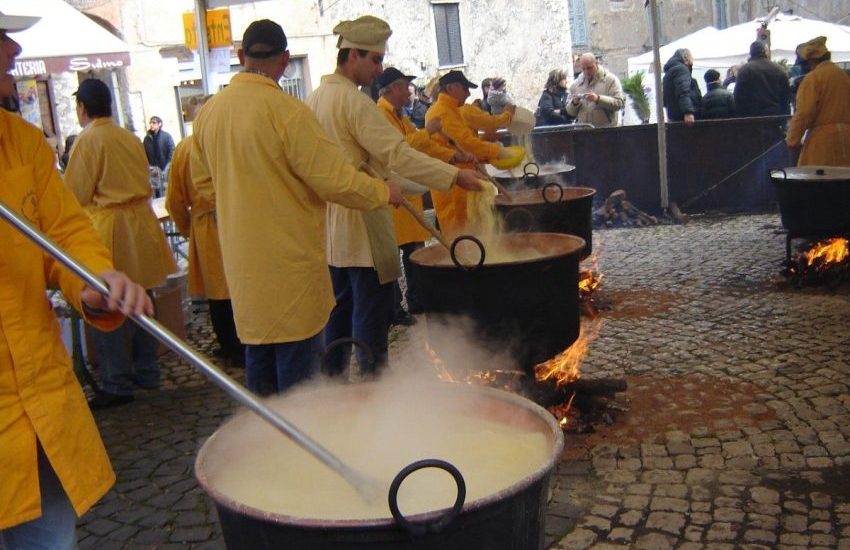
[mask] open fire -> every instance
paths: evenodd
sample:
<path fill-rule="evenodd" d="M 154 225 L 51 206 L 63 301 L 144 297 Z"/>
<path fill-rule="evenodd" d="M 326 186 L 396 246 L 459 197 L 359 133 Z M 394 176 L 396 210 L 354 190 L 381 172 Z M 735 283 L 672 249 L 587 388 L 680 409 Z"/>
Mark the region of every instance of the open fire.
<path fill-rule="evenodd" d="M 797 254 L 784 271 L 784 275 L 797 286 L 825 284 L 831 286 L 835 286 L 850 277 L 850 241 L 846 238 L 837 237 L 824 240 L 816 243 L 803 252 Z"/>

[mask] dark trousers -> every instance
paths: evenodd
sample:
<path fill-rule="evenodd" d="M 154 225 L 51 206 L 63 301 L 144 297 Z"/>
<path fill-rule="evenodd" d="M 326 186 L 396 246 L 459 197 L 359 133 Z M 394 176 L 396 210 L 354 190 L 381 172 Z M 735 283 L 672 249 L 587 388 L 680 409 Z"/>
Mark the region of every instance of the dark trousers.
<path fill-rule="evenodd" d="M 238 338 L 234 321 L 231 300 L 216 300 L 210 299 L 208 300 L 211 323 L 218 343 L 225 357 L 232 358 L 241 357 L 244 361 L 244 347 Z"/>
<path fill-rule="evenodd" d="M 399 247 L 402 253 L 402 262 L 406 284 L 406 290 L 403 297 L 406 301 L 407 305 L 407 311 L 410 313 L 421 313 L 423 309 L 420 293 L 420 286 L 418 270 L 413 266 L 410 257 L 412 253 L 424 247 L 424 242 L 414 242 L 402 245 Z M 401 305 L 401 293 L 399 286 L 398 303 L 396 311 L 398 314 L 402 310 Z"/>
<path fill-rule="evenodd" d="M 355 338 L 367 346 L 375 361 L 369 361 L 369 353 L 357 347 L 356 352 L 357 360 L 362 372 L 368 375 L 373 375 L 387 363 L 388 333 L 393 306 L 393 283 L 379 284 L 377 272 L 374 268 L 352 267 L 341 268 L 329 266 L 336 302 L 324 332 L 326 346 L 336 340 L 342 338 Z M 334 348 L 326 357 L 324 366 L 327 374 L 336 375 L 343 373 L 349 364 L 351 349 L 350 345 Z"/>
<path fill-rule="evenodd" d="M 264 396 L 285 391 L 300 382 L 308 379 L 317 373 L 322 341 L 321 332 L 311 337 L 300 341 L 272 344 L 246 345 L 245 357 L 246 367 L 246 382 L 248 389 L 260 396 Z"/>

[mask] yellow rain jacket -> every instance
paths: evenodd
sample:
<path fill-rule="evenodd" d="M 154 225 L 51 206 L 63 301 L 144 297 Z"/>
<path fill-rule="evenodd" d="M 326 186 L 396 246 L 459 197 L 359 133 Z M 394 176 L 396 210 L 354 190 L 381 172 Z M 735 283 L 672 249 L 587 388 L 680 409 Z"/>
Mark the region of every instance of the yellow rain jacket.
<path fill-rule="evenodd" d="M 803 80 L 797 93 L 797 108 L 787 133 L 786 142 L 790 147 L 798 147 L 802 144 L 802 149 L 797 165 L 850 166 L 850 76 L 835 64 L 828 60 L 817 65 Z"/>
<path fill-rule="evenodd" d="M 456 99 L 445 93 L 441 93 L 426 113 L 426 122 L 439 116 L 441 120 L 443 133 L 454 139 L 459 146 L 476 157 L 479 162 L 486 162 L 491 159 L 497 158 L 500 150 L 499 144 L 485 141 L 479 138 L 476 132 L 472 130 L 463 118 L 460 107 Z M 466 207 L 467 199 L 467 192 L 455 185 L 449 192 L 433 191 L 432 196 L 437 217 L 442 231 L 450 237 L 459 235 L 465 230 L 467 223 Z M 445 146 L 450 146 L 443 138 L 435 135 L 434 139 Z M 473 167 L 473 165 L 464 165 L 464 167 Z"/>
<path fill-rule="evenodd" d="M 62 341 L 59 325 L 46 296 L 47 286 L 60 288 L 71 305 L 81 312 L 80 293 L 85 283 L 49 257 L 5 221 L 0 221 L 0 342 L 0 530 L 41 517 L 36 440 L 40 443 L 79 517 L 109 490 L 115 479 L 108 457 Z M 112 268 L 108 253 L 93 229 L 90 220 L 64 185 L 54 166 L 54 155 L 41 132 L 15 115 L 0 110 L 0 198 L 12 209 L 22 214 L 74 257 L 96 273 Z M 120 315 L 110 314 L 87 320 L 104 330 L 115 328 L 123 321 Z"/>
<path fill-rule="evenodd" d="M 339 146 L 330 141 L 308 108 L 297 99 L 283 92 L 274 81 L 262 75 L 242 72 L 233 77 L 229 86 L 215 95 L 202 107 L 195 121 L 191 160 L 192 179 L 199 193 L 212 196 L 209 186 L 213 185 L 222 255 L 239 338 L 246 345 L 300 341 L 316 334 L 325 326 L 335 302 L 326 257 L 326 200 L 356 208 L 375 209 L 386 205 L 390 194 L 383 181 L 371 178 L 353 167 Z"/>
<path fill-rule="evenodd" d="M 497 115 L 493 115 L 470 103 L 466 103 L 460 107 L 461 115 L 465 123 L 473 130 L 479 130 L 488 134 L 492 134 L 500 129 L 505 128 L 511 123 L 513 114 L 508 109 Z"/>
<path fill-rule="evenodd" d="M 353 81 L 339 74 L 330 74 L 322 77 L 320 86 L 306 99 L 308 105 L 330 137 L 342 146 L 350 160 L 357 166 L 365 161 L 380 174 L 387 174 L 391 171 L 432 189 L 449 190 L 459 171 L 456 167 L 429 157 L 409 146 L 398 132 L 394 131 L 369 97 L 358 90 Z M 376 269 L 380 282 L 384 284 L 394 281 L 401 273 L 392 216 L 389 208 L 368 212 L 355 211 L 340 205 L 330 205 L 328 213 L 328 264 L 337 267 L 372 267 Z"/>
<path fill-rule="evenodd" d="M 168 274 L 175 272 L 177 268 L 161 227 L 150 205 L 151 190 L 147 160 L 142 143 L 129 131 L 119 127 L 108 117 L 94 119 L 82 132 L 73 145 L 65 177 L 66 184 L 89 213 L 102 240 L 111 254 L 116 268 L 147 289 L 163 285 Z"/>
<path fill-rule="evenodd" d="M 400 116 L 389 101 L 382 97 L 376 102 L 389 122 L 403 135 L 406 142 L 415 149 L 445 162 L 449 162 L 454 155 L 454 150 L 439 144 L 431 139 L 430 135 L 425 129 L 417 129 L 406 115 Z M 396 235 L 396 241 L 399 246 L 415 242 L 423 242 L 430 236 L 429 232 L 420 225 L 409 212 L 402 208 L 397 208 L 392 211 Z M 421 195 L 406 195 L 406 197 L 418 212 L 423 213 L 423 201 Z"/>
<path fill-rule="evenodd" d="M 166 200 L 166 208 L 179 233 L 189 240 L 188 265 L 188 291 L 191 296 L 205 297 L 216 300 L 226 300 L 230 298 L 225 277 L 219 242 L 215 208 L 215 194 L 211 185 L 203 186 L 210 194 L 200 194 L 192 181 L 190 168 L 190 155 L 192 147 L 192 136 L 188 136 L 177 145 L 174 151 L 170 167 Z"/>

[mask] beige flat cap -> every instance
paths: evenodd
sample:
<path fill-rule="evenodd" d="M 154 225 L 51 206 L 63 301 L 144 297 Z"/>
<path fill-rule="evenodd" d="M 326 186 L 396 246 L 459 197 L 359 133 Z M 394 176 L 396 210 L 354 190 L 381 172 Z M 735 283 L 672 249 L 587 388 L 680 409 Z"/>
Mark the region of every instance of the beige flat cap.
<path fill-rule="evenodd" d="M 826 42 L 827 38 L 824 36 L 820 36 L 797 46 L 796 52 L 799 57 L 805 60 L 819 59 L 825 55 L 830 51 L 826 48 Z"/>
<path fill-rule="evenodd" d="M 386 42 L 392 32 L 388 23 L 377 17 L 366 15 L 351 21 L 341 21 L 332 31 L 340 36 L 336 47 L 340 49 L 349 48 L 361 49 L 383 54 L 386 50 Z"/>

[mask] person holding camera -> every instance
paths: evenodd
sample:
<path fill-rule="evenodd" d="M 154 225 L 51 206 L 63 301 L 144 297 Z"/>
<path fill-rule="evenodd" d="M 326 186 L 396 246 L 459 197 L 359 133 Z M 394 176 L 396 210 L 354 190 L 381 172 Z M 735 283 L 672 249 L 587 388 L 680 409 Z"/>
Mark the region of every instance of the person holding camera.
<path fill-rule="evenodd" d="M 579 60 L 581 74 L 573 83 L 570 88 L 570 98 L 566 106 L 566 111 L 569 116 L 575 117 L 577 123 L 588 123 L 596 127 L 610 127 L 619 125 L 619 114 L 625 104 L 625 99 L 619 79 L 613 74 L 600 67 L 593 53 L 584 53 Z"/>

